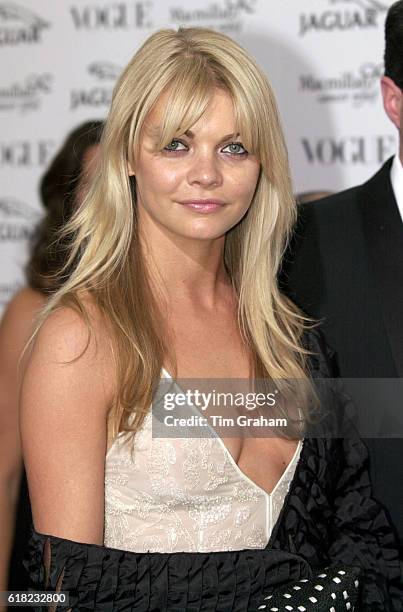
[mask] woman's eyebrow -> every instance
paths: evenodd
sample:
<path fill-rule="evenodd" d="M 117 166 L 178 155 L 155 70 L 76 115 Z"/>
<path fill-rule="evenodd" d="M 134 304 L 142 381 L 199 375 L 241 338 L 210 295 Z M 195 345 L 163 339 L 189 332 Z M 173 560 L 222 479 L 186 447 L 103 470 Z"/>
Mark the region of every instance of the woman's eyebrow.
<path fill-rule="evenodd" d="M 226 141 L 231 139 L 235 139 L 239 137 L 241 135 L 238 133 L 232 133 L 224 136 L 220 139 L 220 142 Z M 186 130 L 188 131 L 185 131 L 184 135 L 191 139 L 195 137 L 194 133 L 190 130 Z"/>

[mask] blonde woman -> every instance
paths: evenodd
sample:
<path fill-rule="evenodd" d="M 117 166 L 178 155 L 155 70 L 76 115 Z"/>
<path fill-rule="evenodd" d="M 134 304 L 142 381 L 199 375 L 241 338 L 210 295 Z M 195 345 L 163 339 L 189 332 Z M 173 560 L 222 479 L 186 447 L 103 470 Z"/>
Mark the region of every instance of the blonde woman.
<path fill-rule="evenodd" d="M 206 379 L 303 379 L 328 375 L 328 360 L 317 334 L 304 331 L 304 317 L 278 291 L 276 277 L 285 244 L 295 219 L 287 156 L 273 94 L 263 73 L 245 51 L 225 35 L 206 29 L 159 30 L 144 43 L 118 80 L 101 145 L 100 173 L 67 230 L 72 242 L 69 263 L 75 267 L 68 280 L 47 305 L 29 352 L 21 396 L 21 429 L 34 523 L 27 566 L 34 588 L 70 591 L 70 610 L 254 610 L 271 588 L 309 576 L 327 565 L 357 566 L 363 571 L 361 603 L 387 610 L 397 592 L 398 562 L 392 536 L 384 514 L 370 496 L 364 452 L 358 440 L 267 438 L 156 439 L 151 434 L 150 406 L 159 377 Z"/>

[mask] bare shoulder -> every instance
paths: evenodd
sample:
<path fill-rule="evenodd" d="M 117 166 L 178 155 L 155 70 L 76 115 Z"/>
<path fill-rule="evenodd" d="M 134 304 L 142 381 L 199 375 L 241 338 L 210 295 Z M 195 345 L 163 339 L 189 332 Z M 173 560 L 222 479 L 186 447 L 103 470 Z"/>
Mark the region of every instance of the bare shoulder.
<path fill-rule="evenodd" d="M 114 391 L 115 368 L 113 360 L 112 337 L 106 318 L 90 298 L 85 298 L 81 301 L 86 316 L 73 307 L 65 305 L 59 306 L 48 315 L 40 326 L 33 341 L 24 371 L 24 378 L 29 377 L 29 373 L 42 374 L 46 377 L 40 379 L 43 385 L 50 375 L 71 382 L 76 389 L 79 385 L 84 385 L 92 395 L 100 400 L 102 395 L 102 405 L 108 405 L 112 402 Z"/>
<path fill-rule="evenodd" d="M 87 314 L 87 318 L 70 305 L 61 305 L 55 308 L 45 319 L 38 330 L 35 342 L 37 350 L 46 346 L 47 350 L 51 351 L 54 357 L 60 357 L 67 360 L 78 358 L 88 344 L 93 359 L 95 356 L 94 348 L 101 342 L 104 337 L 101 324 L 101 315 L 94 305 L 85 304 L 85 310 Z"/>

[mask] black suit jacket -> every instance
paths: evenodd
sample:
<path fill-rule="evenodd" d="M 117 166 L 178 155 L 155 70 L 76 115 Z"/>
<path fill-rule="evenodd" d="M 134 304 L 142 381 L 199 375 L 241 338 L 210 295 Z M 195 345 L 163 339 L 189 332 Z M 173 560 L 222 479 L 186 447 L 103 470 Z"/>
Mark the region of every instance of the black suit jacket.
<path fill-rule="evenodd" d="M 322 328 L 329 344 L 335 350 L 338 372 L 342 377 L 357 378 L 403 378 L 403 226 L 390 181 L 391 158 L 374 177 L 364 184 L 316 202 L 301 205 L 294 238 L 284 259 L 281 284 L 286 293 L 308 314 L 317 319 L 323 319 Z M 399 533 L 400 542 L 403 543 L 403 445 L 402 426 L 396 424 L 396 439 L 366 439 L 371 461 L 371 474 L 375 496 L 385 505 Z M 371 391 L 359 411 L 368 410 L 368 419 L 380 436 L 393 429 L 393 418 L 386 422 L 381 409 L 384 399 Z M 401 408 L 403 416 L 403 394 Z"/>

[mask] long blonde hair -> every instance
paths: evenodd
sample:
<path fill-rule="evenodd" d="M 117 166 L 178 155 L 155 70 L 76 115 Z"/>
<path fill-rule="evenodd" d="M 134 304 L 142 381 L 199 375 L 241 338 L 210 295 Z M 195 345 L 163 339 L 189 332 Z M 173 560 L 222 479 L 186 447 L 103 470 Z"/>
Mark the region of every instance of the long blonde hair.
<path fill-rule="evenodd" d="M 240 331 L 253 357 L 254 376 L 275 379 L 306 379 L 304 350 L 300 344 L 305 320 L 295 306 L 279 292 L 276 279 L 282 256 L 296 216 L 296 207 L 292 193 L 287 154 L 274 95 L 265 75 L 246 51 L 224 34 L 206 28 L 179 28 L 179 30 L 163 29 L 150 36 L 133 57 L 116 84 L 111 107 L 102 138 L 99 173 L 86 198 L 63 233 L 71 237 L 71 247 L 67 266 L 74 264 L 74 271 L 45 307 L 42 320 L 59 305 L 70 305 L 79 310 L 91 326 L 82 295 L 89 294 L 110 323 L 115 348 L 118 389 L 112 412 L 113 433 L 137 431 L 148 411 L 164 360 L 176 362 L 164 340 L 164 323 L 157 297 L 153 291 L 139 239 L 135 195 L 128 174 L 128 163 L 134 167 L 144 121 L 163 92 L 168 98 L 163 118 L 159 146 L 164 147 L 178 134 L 190 129 L 205 111 L 214 87 L 224 88 L 233 100 L 238 130 L 247 149 L 259 157 L 261 169 L 255 193 L 248 213 L 226 236 L 224 255 L 225 265 L 238 297 L 238 318 Z"/>

